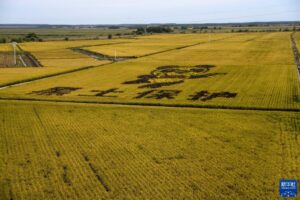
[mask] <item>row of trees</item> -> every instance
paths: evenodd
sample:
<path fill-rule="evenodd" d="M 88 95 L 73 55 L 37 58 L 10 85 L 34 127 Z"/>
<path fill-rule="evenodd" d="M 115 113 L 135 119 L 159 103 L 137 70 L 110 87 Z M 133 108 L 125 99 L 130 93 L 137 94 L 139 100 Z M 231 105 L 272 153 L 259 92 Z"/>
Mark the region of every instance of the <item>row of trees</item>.
<path fill-rule="evenodd" d="M 0 39 L 0 43 L 12 42 L 16 42 L 20 43 L 22 42 L 37 41 L 42 41 L 42 39 L 38 37 L 35 33 L 28 33 L 25 37 L 13 38 L 9 40 L 5 39 L 7 38 L 2 38 Z"/>
<path fill-rule="evenodd" d="M 179 33 L 186 33 L 186 30 L 189 29 L 187 26 L 176 27 L 170 28 L 172 27 L 162 26 L 153 26 L 151 27 L 139 27 L 134 31 L 130 33 L 123 33 L 125 34 L 118 33 L 114 35 L 115 36 L 120 37 L 123 35 L 141 35 L 149 33 L 149 34 L 156 33 L 171 33 L 179 29 L 183 30 Z M 262 29 L 246 29 L 248 28 L 242 29 L 231 29 L 231 32 L 274 32 L 278 31 L 283 32 L 296 31 L 300 31 L 299 27 L 280 27 L 277 29 L 268 29 L 270 30 Z M 0 43 L 15 42 L 22 43 L 20 42 L 39 41 L 43 41 L 43 39 L 39 37 L 36 33 L 29 33 L 23 37 L 9 39 L 5 38 L 0 38 Z M 204 27 L 192 28 L 192 33 L 205 32 L 203 33 L 210 32 L 214 32 L 224 28 L 220 27 L 214 27 L 202 26 Z M 113 35 L 108 33 L 107 38 L 109 39 L 113 39 Z M 70 37 L 65 37 L 64 40 L 68 41 Z M 94 38 L 98 40 L 98 37 Z"/>
<path fill-rule="evenodd" d="M 139 35 L 147 33 L 170 33 L 174 31 L 170 28 L 168 27 L 156 26 L 154 27 L 139 27 L 134 33 Z"/>

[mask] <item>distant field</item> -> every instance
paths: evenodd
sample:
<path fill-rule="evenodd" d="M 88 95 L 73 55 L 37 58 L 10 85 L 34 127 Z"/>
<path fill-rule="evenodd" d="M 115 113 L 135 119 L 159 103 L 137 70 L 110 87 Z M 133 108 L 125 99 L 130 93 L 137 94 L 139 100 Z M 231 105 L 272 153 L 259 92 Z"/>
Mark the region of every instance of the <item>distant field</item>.
<path fill-rule="evenodd" d="M 118 43 L 122 40 L 84 40 L 82 41 L 69 41 L 47 42 L 38 42 L 24 43 L 19 45 L 21 48 L 23 50 L 31 53 L 43 66 L 42 68 L 34 68 L 30 67 L 24 68 L 1 68 L 1 61 L 0 64 L 0 85 L 3 85 L 24 80 L 35 78 L 77 69 L 90 66 L 96 66 L 111 62 L 106 60 L 100 61 L 101 60 L 96 60 L 90 57 L 73 51 L 67 48 L 69 48 L 86 45 L 100 45 L 114 43 Z M 10 60 L 12 60 L 13 53 L 11 44 L 6 44 L 4 45 L 0 45 L 0 54 L 5 52 L 10 54 Z M 5 61 L 3 59 L 3 64 Z"/>
<path fill-rule="evenodd" d="M 127 57 L 138 57 L 147 55 L 152 54 L 158 52 L 162 52 L 167 50 L 176 48 L 187 45 L 190 45 L 203 42 L 209 42 L 209 40 L 216 40 L 225 38 L 228 34 L 213 34 L 215 35 L 207 34 L 196 35 L 194 34 L 177 35 L 162 35 L 146 36 L 139 38 L 136 42 L 128 43 L 117 44 L 106 46 L 97 46 L 87 47 L 83 48 L 83 49 L 102 54 L 110 56 L 114 56 Z"/>
<path fill-rule="evenodd" d="M 0 167 L 0 199 L 92 199 L 96 198 L 111 199 L 188 199 L 260 199 L 265 196 L 269 199 L 278 199 L 278 185 L 281 178 L 300 179 L 299 143 L 295 139 L 300 131 L 300 114 L 291 112 L 265 112 L 159 108 L 103 106 L 64 104 L 2 102 L 0 107 L 0 156 L 2 163 Z"/>
<path fill-rule="evenodd" d="M 127 34 L 132 33 L 135 29 L 122 28 L 118 29 L 100 28 L 95 28 L 91 29 L 87 28 L 86 29 L 64 28 L 0 28 L 0 38 L 6 38 L 10 39 L 15 38 L 24 37 L 29 33 L 35 33 L 41 38 L 45 40 L 59 40 L 63 39 L 67 37 L 71 39 L 89 39 L 87 38 L 93 39 L 97 37 L 102 38 L 102 37 L 106 37 L 110 34 L 114 35 L 119 34 Z"/>
<path fill-rule="evenodd" d="M 0 44 L 0 53 L 5 52 L 9 52 L 13 50 L 13 48 L 11 44 Z"/>
<path fill-rule="evenodd" d="M 20 48 L 25 51 L 30 52 L 43 66 L 43 68 L 33 68 L 35 69 L 27 68 L 26 69 L 20 68 L 8 69 L 0 68 L 0 85 L 4 85 L 19 81 L 26 80 L 49 75 L 92 66 L 96 66 L 112 62 L 108 60 L 97 60 L 86 55 L 71 50 L 70 48 L 96 47 L 106 47 L 107 49 L 111 49 L 110 44 L 126 44 L 135 48 L 130 48 L 131 50 L 136 51 L 141 48 L 145 48 L 143 42 L 151 41 L 153 46 L 152 50 L 149 52 L 149 50 L 145 53 L 153 53 L 164 50 L 182 46 L 188 45 L 202 41 L 207 41 L 210 36 L 203 34 L 199 35 L 187 35 L 187 39 L 184 35 L 160 36 L 149 36 L 139 39 L 125 39 L 103 40 L 90 40 L 68 41 L 44 42 L 32 42 L 19 44 Z M 6 45 L 0 45 L 0 49 L 3 51 L 7 51 L 12 46 L 8 44 Z M 216 36 L 211 36 L 212 39 L 220 37 L 226 37 L 226 35 L 220 35 L 216 34 Z M 161 41 L 164 41 L 163 45 L 159 46 L 155 46 L 154 44 Z M 174 38 L 179 43 L 174 45 Z M 135 43 L 132 46 L 131 43 Z M 159 48 L 163 46 L 163 49 Z"/>
<path fill-rule="evenodd" d="M 171 51 L 151 56 L 122 62 L 52 78 L 0 91 L 2 96 L 42 99 L 80 101 L 151 104 L 166 104 L 175 105 L 247 108 L 300 109 L 300 91 L 297 70 L 291 48 L 290 33 L 250 33 L 248 34 L 216 34 L 211 36 L 212 40 L 217 38 L 221 40 L 211 42 L 207 39 L 208 35 L 194 35 L 193 41 L 207 41 L 198 45 L 182 49 L 175 49 Z M 135 51 L 136 47 L 129 45 Z"/>

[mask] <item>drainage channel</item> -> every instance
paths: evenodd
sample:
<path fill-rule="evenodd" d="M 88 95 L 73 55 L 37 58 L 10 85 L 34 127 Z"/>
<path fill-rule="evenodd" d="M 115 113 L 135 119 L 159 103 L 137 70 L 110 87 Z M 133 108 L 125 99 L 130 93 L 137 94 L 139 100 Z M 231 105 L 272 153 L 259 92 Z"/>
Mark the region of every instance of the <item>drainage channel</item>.
<path fill-rule="evenodd" d="M 295 62 L 297 66 L 298 72 L 298 76 L 300 82 L 300 57 L 299 50 L 298 50 L 296 42 L 294 37 L 294 33 L 291 34 L 291 39 L 293 54 L 294 54 Z"/>
<path fill-rule="evenodd" d="M 94 59 L 99 60 L 108 60 L 114 62 L 118 62 L 127 60 L 131 59 L 135 59 L 138 57 L 124 57 L 110 56 L 94 52 L 86 50 L 79 48 L 69 48 L 74 51 L 88 56 Z"/>

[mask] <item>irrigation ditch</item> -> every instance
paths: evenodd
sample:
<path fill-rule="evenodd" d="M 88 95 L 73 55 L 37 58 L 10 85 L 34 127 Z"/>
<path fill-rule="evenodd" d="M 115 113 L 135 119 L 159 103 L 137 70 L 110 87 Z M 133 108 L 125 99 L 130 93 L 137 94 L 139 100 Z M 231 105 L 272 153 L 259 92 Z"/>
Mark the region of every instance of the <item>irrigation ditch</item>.
<path fill-rule="evenodd" d="M 298 71 L 298 75 L 299 81 L 300 83 L 300 57 L 299 50 L 298 50 L 296 41 L 294 37 L 294 34 L 296 33 L 292 33 L 291 36 L 292 51 L 293 51 L 295 61 Z"/>

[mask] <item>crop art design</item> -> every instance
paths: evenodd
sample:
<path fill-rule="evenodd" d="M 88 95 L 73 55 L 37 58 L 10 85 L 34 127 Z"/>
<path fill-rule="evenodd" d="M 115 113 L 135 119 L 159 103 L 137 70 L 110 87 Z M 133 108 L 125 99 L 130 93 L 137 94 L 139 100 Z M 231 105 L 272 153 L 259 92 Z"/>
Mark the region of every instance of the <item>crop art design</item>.
<path fill-rule="evenodd" d="M 66 87 L 54 87 L 56 88 L 45 89 L 47 90 L 34 91 L 31 93 L 30 94 L 44 95 L 51 96 L 51 95 L 62 96 L 66 94 L 68 94 L 74 91 L 81 89 L 82 88 Z"/>
<path fill-rule="evenodd" d="M 207 91 L 199 91 L 201 92 L 197 92 L 197 93 L 189 96 L 191 97 L 187 100 L 198 101 L 196 100 L 206 101 L 216 98 L 221 98 L 219 97 L 228 98 L 235 98 L 237 95 L 237 93 L 227 92 L 215 92 L 211 93 Z"/>
<path fill-rule="evenodd" d="M 164 86 L 166 86 L 184 83 L 184 80 L 189 79 L 195 79 L 208 78 L 213 76 L 224 75 L 226 74 L 224 73 L 209 73 L 210 70 L 216 66 L 212 65 L 198 65 L 190 67 L 186 66 L 180 66 L 175 65 L 171 66 L 163 66 L 159 67 L 153 71 L 148 75 L 140 75 L 137 80 L 129 81 L 122 83 L 125 84 L 140 84 L 139 88 L 160 88 Z"/>
<path fill-rule="evenodd" d="M 89 92 L 93 93 L 97 93 L 94 95 L 84 95 L 80 94 L 79 96 L 89 96 L 104 97 L 117 98 L 118 96 L 116 94 L 124 93 L 125 92 L 118 89 L 120 88 L 110 88 L 112 89 L 104 90 L 92 90 Z"/>
<path fill-rule="evenodd" d="M 146 98 L 153 99 L 173 99 L 182 91 L 178 90 L 149 90 L 151 91 L 147 91 L 139 93 L 138 92 L 138 96 L 134 98 L 136 99 Z"/>

